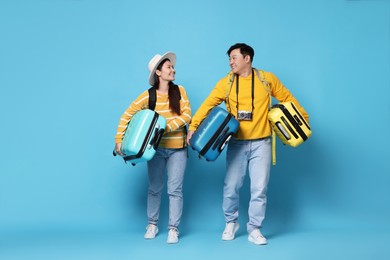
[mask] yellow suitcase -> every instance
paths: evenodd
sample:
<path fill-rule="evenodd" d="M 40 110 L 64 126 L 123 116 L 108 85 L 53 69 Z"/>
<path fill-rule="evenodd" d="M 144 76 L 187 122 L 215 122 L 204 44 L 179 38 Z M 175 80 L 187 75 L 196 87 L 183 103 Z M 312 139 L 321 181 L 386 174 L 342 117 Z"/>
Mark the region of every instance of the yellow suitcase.
<path fill-rule="evenodd" d="M 268 118 L 276 134 L 280 139 L 283 143 L 293 147 L 296 147 L 305 141 L 310 137 L 312 133 L 310 127 L 308 123 L 301 114 L 296 107 L 292 102 L 284 102 L 272 106 L 268 114 Z"/>

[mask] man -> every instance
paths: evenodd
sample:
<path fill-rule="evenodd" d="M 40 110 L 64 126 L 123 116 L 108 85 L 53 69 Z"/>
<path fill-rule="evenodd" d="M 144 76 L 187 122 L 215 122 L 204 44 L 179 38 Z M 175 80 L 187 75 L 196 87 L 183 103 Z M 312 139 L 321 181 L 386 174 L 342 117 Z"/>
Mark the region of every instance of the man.
<path fill-rule="evenodd" d="M 269 72 L 257 71 L 252 66 L 254 54 L 253 48 L 243 43 L 237 43 L 229 48 L 227 52 L 231 69 L 230 73 L 219 81 L 193 117 L 189 129 L 187 139 L 188 143 L 194 132 L 211 109 L 225 101 L 227 110 L 235 116 L 240 123 L 239 129 L 230 141 L 227 148 L 226 159 L 227 166 L 223 192 L 223 210 L 225 217 L 226 225 L 222 235 L 222 240 L 233 240 L 239 227 L 238 221 L 239 211 L 239 191 L 243 184 L 247 170 L 250 178 L 250 191 L 251 195 L 248 209 L 249 217 L 247 224 L 248 240 L 257 245 L 267 244 L 266 238 L 261 234 L 260 229 L 265 216 L 267 196 L 266 195 L 270 172 L 271 158 L 271 126 L 268 120 L 268 112 L 271 99 L 270 95 L 274 97 L 281 102 L 292 101 L 300 111 L 307 121 L 309 116 L 299 103 L 275 75 Z"/>

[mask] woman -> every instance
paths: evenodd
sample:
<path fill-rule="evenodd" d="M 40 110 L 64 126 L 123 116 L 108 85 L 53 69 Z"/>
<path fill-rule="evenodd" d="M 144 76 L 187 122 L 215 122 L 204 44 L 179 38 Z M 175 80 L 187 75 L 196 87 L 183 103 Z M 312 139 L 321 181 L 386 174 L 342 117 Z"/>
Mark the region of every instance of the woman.
<path fill-rule="evenodd" d="M 175 70 L 176 56 L 173 52 L 168 52 L 163 55 L 156 54 L 150 61 L 148 67 L 150 72 L 149 77 L 149 82 L 156 90 L 156 104 L 154 110 L 165 118 L 167 123 L 166 128 L 158 147 L 155 155 L 151 160 L 147 162 L 149 184 L 148 188 L 147 207 L 148 224 L 144 238 L 147 239 L 153 239 L 158 233 L 158 223 L 161 200 L 161 195 L 163 188 L 165 171 L 167 174 L 167 191 L 169 198 L 169 211 L 168 236 L 167 243 L 177 243 L 179 234 L 178 229 L 182 213 L 183 205 L 183 197 L 182 188 L 187 159 L 186 134 L 186 125 L 191 121 L 191 111 L 190 104 L 185 90 L 183 86 L 178 86 L 173 83 L 175 79 Z M 149 94 L 146 90 L 134 100 L 121 117 L 115 139 L 116 145 L 115 149 L 117 153 L 123 156 L 120 150 L 123 136 L 128 124 L 132 117 L 137 111 L 148 108 Z"/>

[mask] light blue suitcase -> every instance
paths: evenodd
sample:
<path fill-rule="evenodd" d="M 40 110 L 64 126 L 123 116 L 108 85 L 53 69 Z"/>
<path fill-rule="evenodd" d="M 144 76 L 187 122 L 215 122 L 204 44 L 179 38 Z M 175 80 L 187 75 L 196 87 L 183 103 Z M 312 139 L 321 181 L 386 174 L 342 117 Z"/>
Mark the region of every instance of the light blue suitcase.
<path fill-rule="evenodd" d="M 207 161 L 215 161 L 223 150 L 229 141 L 232 135 L 237 132 L 239 126 L 239 122 L 229 113 L 224 109 L 220 107 L 214 107 L 207 116 L 201 123 L 190 139 L 190 143 L 193 149 L 197 151 L 199 155 L 205 157 Z"/>
<path fill-rule="evenodd" d="M 137 163 L 147 161 L 153 158 L 162 136 L 165 130 L 166 124 L 166 119 L 160 115 L 156 112 L 149 109 L 145 109 L 137 112 L 130 121 L 125 133 L 122 143 L 121 150 L 124 155 L 123 158 L 125 162 L 130 161 L 134 165 Z"/>

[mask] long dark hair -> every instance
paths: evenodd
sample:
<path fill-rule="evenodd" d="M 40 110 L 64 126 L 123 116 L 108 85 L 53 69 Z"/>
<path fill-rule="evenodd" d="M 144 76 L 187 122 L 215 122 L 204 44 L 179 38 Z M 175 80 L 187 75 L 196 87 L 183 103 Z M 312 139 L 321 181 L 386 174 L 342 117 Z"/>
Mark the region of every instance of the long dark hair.
<path fill-rule="evenodd" d="M 167 84 L 169 85 L 168 94 L 169 102 L 169 106 L 172 112 L 176 113 L 177 115 L 181 115 L 180 102 L 181 95 L 180 92 L 179 87 L 171 81 Z M 159 79 L 158 75 L 154 72 L 154 82 L 153 86 L 157 89 L 159 88 Z M 163 59 L 156 69 L 157 70 L 161 70 L 162 67 L 165 62 L 169 60 L 170 59 Z"/>

